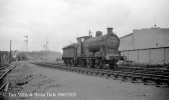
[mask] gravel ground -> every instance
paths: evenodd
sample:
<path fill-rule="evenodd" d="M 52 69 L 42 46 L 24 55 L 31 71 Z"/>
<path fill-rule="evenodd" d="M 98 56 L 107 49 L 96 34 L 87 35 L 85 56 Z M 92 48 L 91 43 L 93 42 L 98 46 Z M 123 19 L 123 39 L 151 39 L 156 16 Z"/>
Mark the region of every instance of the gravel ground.
<path fill-rule="evenodd" d="M 9 88 L 9 92 L 5 94 L 6 98 L 9 100 L 168 100 L 169 96 L 169 88 L 159 87 L 154 86 L 156 85 L 144 85 L 143 83 L 139 83 L 123 82 L 120 80 L 107 79 L 98 77 L 83 75 L 75 73 L 56 70 L 48 68 L 42 67 L 27 63 L 28 62 L 19 62 L 20 64 L 8 75 L 6 79 L 10 82 Z"/>

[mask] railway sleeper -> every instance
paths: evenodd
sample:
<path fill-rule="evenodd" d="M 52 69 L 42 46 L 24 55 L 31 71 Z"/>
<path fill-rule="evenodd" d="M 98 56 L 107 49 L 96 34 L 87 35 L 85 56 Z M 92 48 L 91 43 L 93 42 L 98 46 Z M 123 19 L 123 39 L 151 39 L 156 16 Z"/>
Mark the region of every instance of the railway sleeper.
<path fill-rule="evenodd" d="M 118 78 L 118 74 L 116 73 L 113 75 L 115 80 L 116 79 Z"/>
<path fill-rule="evenodd" d="M 88 70 L 85 72 L 89 75 L 92 75 L 94 73 L 92 71 Z"/>
<path fill-rule="evenodd" d="M 149 71 L 144 69 L 140 69 L 140 70 L 132 68 L 135 70 L 128 69 L 126 70 L 115 70 L 117 71 L 104 70 L 104 73 L 103 70 L 97 69 L 99 70 L 93 70 L 85 68 L 83 69 L 77 69 L 77 67 L 75 68 L 74 66 L 73 68 L 67 67 L 58 67 L 57 65 L 57 67 L 53 65 L 54 66 L 50 66 L 50 67 L 54 67 L 58 69 L 63 70 L 77 72 L 84 74 L 93 74 L 103 76 L 109 77 L 114 76 L 115 79 L 119 77 L 120 75 L 125 81 L 127 77 L 129 77 L 133 80 L 131 81 L 136 81 L 136 79 L 142 79 L 142 81 L 147 82 L 149 80 L 153 81 L 157 84 L 161 84 L 164 83 L 168 85 L 169 85 L 169 82 L 168 77 L 169 79 L 168 73 L 167 71 L 163 73 L 160 71 Z M 47 64 L 43 63 L 38 63 L 38 65 L 44 66 L 48 66 Z M 155 75 L 155 72 L 159 72 L 158 76 L 156 73 Z"/>
<path fill-rule="evenodd" d="M 115 73 L 108 73 L 108 76 L 113 77 L 111 76 L 116 77 L 117 74 Z"/>
<path fill-rule="evenodd" d="M 90 74 L 95 76 L 96 74 L 96 72 L 94 71 L 90 71 Z"/>
<path fill-rule="evenodd" d="M 157 77 L 143 77 L 143 81 L 146 82 L 149 80 L 149 81 L 153 81 L 158 85 L 164 84 L 164 83 L 168 85 L 169 85 L 169 80 L 168 79 L 164 79 Z"/>
<path fill-rule="evenodd" d="M 107 78 L 108 77 L 108 73 L 103 73 L 103 76 Z"/>
<path fill-rule="evenodd" d="M 94 73 L 96 76 L 100 73 L 96 71 Z"/>
<path fill-rule="evenodd" d="M 82 74 L 84 74 L 85 76 L 86 72 L 85 70 L 84 70 L 82 70 Z"/>
<path fill-rule="evenodd" d="M 158 78 L 157 79 L 153 79 L 157 85 L 165 84 L 169 85 L 169 80 L 168 79 L 164 79 Z"/>
<path fill-rule="evenodd" d="M 142 79 L 142 76 L 138 75 L 132 75 L 131 79 L 132 77 L 132 82 L 136 81 L 138 79 Z"/>
<path fill-rule="evenodd" d="M 99 71 L 98 70 L 97 76 L 102 76 L 102 73 Z"/>
<path fill-rule="evenodd" d="M 87 70 L 85 70 L 84 74 L 89 75 L 90 75 L 90 72 Z"/>
<path fill-rule="evenodd" d="M 94 76 L 97 76 L 98 73 L 95 71 L 91 74 Z"/>
<path fill-rule="evenodd" d="M 132 78 L 132 75 L 131 74 L 127 74 L 125 73 L 123 77 L 122 76 L 123 80 L 126 80 L 128 78 Z"/>

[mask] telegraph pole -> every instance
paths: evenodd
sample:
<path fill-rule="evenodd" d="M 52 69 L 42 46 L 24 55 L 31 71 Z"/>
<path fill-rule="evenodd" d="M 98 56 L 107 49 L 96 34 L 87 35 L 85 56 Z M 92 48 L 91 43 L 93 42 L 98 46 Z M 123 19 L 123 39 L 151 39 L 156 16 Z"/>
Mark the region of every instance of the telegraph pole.
<path fill-rule="evenodd" d="M 48 44 L 47 37 L 46 38 L 46 54 L 47 52 Z"/>
<path fill-rule="evenodd" d="M 46 36 L 46 42 L 44 46 L 46 50 L 46 61 L 48 61 L 48 53 L 47 55 L 48 48 L 48 44 L 49 42 Z"/>
<path fill-rule="evenodd" d="M 12 45 L 12 40 L 10 40 L 10 50 L 9 63 L 10 63 L 12 59 L 12 49 L 11 51 Z"/>
<path fill-rule="evenodd" d="M 28 36 L 27 35 L 23 37 L 27 38 L 26 39 L 25 41 L 26 43 L 26 58 L 27 58 L 28 46 Z"/>
<path fill-rule="evenodd" d="M 26 43 L 26 52 L 28 52 L 28 36 L 23 36 L 27 39 L 25 41 Z"/>

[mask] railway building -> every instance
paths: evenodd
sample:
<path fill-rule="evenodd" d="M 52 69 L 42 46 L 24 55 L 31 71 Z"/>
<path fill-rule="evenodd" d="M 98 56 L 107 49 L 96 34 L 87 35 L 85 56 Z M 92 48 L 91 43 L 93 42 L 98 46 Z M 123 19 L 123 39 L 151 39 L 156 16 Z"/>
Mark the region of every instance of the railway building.
<path fill-rule="evenodd" d="M 156 27 L 156 26 L 151 28 L 135 29 L 134 28 L 133 33 L 127 35 L 120 38 L 120 45 L 119 49 L 121 53 L 122 56 L 126 56 L 127 58 L 127 60 L 140 63 L 153 64 L 160 64 L 169 63 L 169 28 L 164 28 Z"/>

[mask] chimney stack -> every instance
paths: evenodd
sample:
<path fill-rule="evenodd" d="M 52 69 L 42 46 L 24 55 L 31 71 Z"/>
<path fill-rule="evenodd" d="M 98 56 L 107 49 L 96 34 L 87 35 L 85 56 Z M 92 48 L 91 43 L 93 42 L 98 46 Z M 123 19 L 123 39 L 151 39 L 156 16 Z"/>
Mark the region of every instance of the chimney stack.
<path fill-rule="evenodd" d="M 111 27 L 107 28 L 107 34 L 113 34 L 113 29 L 114 28 Z"/>
<path fill-rule="evenodd" d="M 96 37 L 102 36 L 102 32 L 101 31 L 97 31 L 96 33 Z"/>

